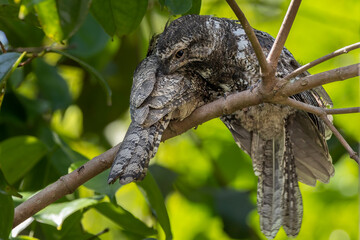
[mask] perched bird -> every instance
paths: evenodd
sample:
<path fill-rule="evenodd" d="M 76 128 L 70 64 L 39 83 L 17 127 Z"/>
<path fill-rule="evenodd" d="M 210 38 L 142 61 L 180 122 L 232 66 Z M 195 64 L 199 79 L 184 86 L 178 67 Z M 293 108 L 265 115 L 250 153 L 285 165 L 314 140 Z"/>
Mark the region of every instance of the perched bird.
<path fill-rule="evenodd" d="M 188 15 L 177 19 L 170 23 L 161 34 L 155 36 L 151 41 L 147 56 L 135 70 L 130 100 L 131 124 L 116 156 L 107 182 L 112 183 L 118 178 L 121 184 L 142 180 L 146 173 L 149 161 L 156 154 L 163 132 L 171 121 L 180 121 L 192 113 L 197 107 L 228 94 L 245 90 L 255 86 L 261 80 L 260 67 L 250 43 L 242 27 L 237 21 L 209 16 Z M 246 108 L 229 115 L 222 116 L 221 119 L 231 132 L 237 144 L 252 157 L 254 171 L 258 179 L 257 201 L 261 231 L 269 238 L 274 238 L 282 225 L 288 236 L 296 236 L 300 230 L 302 218 L 302 199 L 297 181 L 314 186 L 317 180 L 327 183 L 334 174 L 334 170 L 327 146 L 326 140 L 330 135 L 325 125 L 317 116 L 282 105 L 265 103 Z M 293 99 L 316 106 L 324 107 L 331 104 L 331 100 L 323 88 L 319 87 L 291 96 Z M 284 48 L 279 59 L 276 77 L 284 77 L 300 66 L 289 51 Z M 269 34 L 255 30 L 256 35 L 265 54 L 269 52 L 274 40 Z M 309 74 L 305 73 L 290 81 L 295 81 L 300 77 Z"/>

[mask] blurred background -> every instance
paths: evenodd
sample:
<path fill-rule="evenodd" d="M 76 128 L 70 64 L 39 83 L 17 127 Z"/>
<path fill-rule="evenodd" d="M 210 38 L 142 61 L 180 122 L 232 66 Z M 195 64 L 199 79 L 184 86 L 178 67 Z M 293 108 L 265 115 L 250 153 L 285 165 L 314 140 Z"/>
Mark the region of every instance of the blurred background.
<path fill-rule="evenodd" d="M 147 9 L 140 25 L 128 33 L 109 36 L 109 29 L 104 28 L 97 19 L 97 12 L 93 9 L 87 14 L 75 33 L 59 45 L 68 53 L 95 68 L 105 79 L 112 91 L 112 106 L 108 105 L 107 96 L 100 83 L 78 62 L 59 54 L 49 53 L 16 70 L 8 80 L 6 92 L 0 111 L 0 142 L 14 137 L 26 135 L 34 136 L 46 145 L 47 152 L 23 176 L 12 183 L 24 196 L 40 190 L 68 172 L 70 167 L 99 155 L 122 140 L 130 122 L 129 109 L 129 99 L 133 73 L 138 63 L 145 57 L 149 41 L 154 34 L 161 33 L 168 21 L 180 16 L 174 16 L 172 10 L 161 5 L 164 1 L 149 0 Z M 256 191 L 257 179 L 253 174 L 251 159 L 235 144 L 230 133 L 219 119 L 214 119 L 188 132 L 162 143 L 156 156 L 151 162 L 150 170 L 164 197 L 174 238 L 183 240 L 228 239 L 266 239 L 260 232 L 258 215 L 256 209 Z M 351 159 L 336 138 L 332 137 L 328 143 L 335 167 L 335 175 L 328 184 L 318 183 L 315 188 L 300 184 L 303 199 L 304 213 L 302 228 L 297 239 L 338 240 L 359 239 L 359 166 Z M 356 0 L 341 1 L 331 0 L 315 1 L 303 1 L 288 40 L 285 45 L 300 63 L 305 64 L 335 50 L 360 41 L 360 2 Z M 276 36 L 289 2 L 281 0 L 238 0 L 239 4 L 253 27 Z M 40 28 L 7 19 L 0 16 L 0 39 L 7 49 L 44 46 L 50 46 L 54 41 L 46 36 Z M 111 189 L 106 186 L 106 173 L 101 186 L 111 193 L 118 204 L 149 226 L 158 225 L 151 208 L 136 184 L 132 183 L 121 187 L 116 183 Z M 100 239 L 142 239 L 120 227 L 96 209 L 90 208 L 82 212 L 79 221 L 87 233 L 96 234 L 108 227 L 110 231 L 99 236 Z M 334 108 L 360 106 L 359 79 L 355 78 L 323 86 L 334 102 Z M 360 118 L 359 114 L 334 115 L 334 123 L 355 150 L 359 150 L 360 132 L 359 128 Z M 193 6 L 201 4 L 200 14 L 237 19 L 229 6 L 222 0 L 193 1 Z M 313 74 L 359 62 L 359 49 L 331 60 L 309 70 Z M 69 202 L 75 199 L 97 196 L 100 191 L 85 185 L 80 187 L 75 193 L 59 202 Z M 38 238 L 51 239 L 40 221 L 32 224 L 24 233 L 34 232 Z M 288 239 L 282 228 L 275 239 Z M 165 239 L 165 235 L 158 226 L 159 235 L 155 238 Z M 21 200 L 14 198 L 16 205 Z M 93 7 L 100 1 L 93 1 Z"/>

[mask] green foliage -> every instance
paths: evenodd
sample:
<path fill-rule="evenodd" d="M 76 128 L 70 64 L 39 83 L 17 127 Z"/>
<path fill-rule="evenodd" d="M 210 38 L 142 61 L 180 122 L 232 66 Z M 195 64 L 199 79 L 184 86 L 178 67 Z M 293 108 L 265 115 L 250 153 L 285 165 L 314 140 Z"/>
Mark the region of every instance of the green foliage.
<path fill-rule="evenodd" d="M 157 185 L 154 178 L 152 177 L 151 173 L 148 173 L 144 180 L 138 183 L 139 187 L 140 186 L 144 193 L 144 195 L 147 200 L 152 208 L 154 212 L 154 214 L 157 218 L 165 233 L 166 237 L 167 240 L 172 239 L 172 235 L 170 225 L 169 217 L 164 203 L 164 199 L 162 195 L 160 190 Z"/>
<path fill-rule="evenodd" d="M 0 239 L 8 239 L 11 230 L 15 206 L 58 179 L 119 142 L 129 123 L 128 109 L 132 75 L 137 65 L 145 56 L 149 40 L 153 34 L 161 32 L 169 19 L 186 14 L 206 14 L 237 19 L 225 1 L 215 0 L 78 0 L 0 0 L 0 38 L 8 52 L 0 55 Z M 109 186 L 106 182 L 108 171 L 103 172 L 80 187 L 72 194 L 66 196 L 36 214 L 15 239 L 255 239 L 265 239 L 259 229 L 259 221 L 256 209 L 256 178 L 253 173 L 251 159 L 235 145 L 231 135 L 219 120 L 212 120 L 197 129 L 163 143 L 149 168 L 149 173 L 143 182 L 121 186 L 117 183 Z M 334 137 L 328 142 L 337 173 L 328 184 L 319 184 L 314 188 L 301 184 L 304 204 L 304 222 L 298 239 L 358 239 L 358 167 Z M 286 46 L 300 62 L 306 63 L 332 51 L 358 41 L 360 22 L 358 17 L 359 1 L 323 1 L 303 2 Z M 253 27 L 276 35 L 289 1 L 238 1 Z M 350 107 L 359 105 L 359 83 L 356 78 L 325 86 L 336 107 Z M 359 114 L 337 115 L 334 121 L 355 149 L 360 140 L 358 125 Z M 321 64 L 309 72 L 314 73 L 358 62 L 358 50 Z M 287 239 L 282 229 L 276 239 Z M 20 62 L 25 62 L 25 66 L 17 67 Z"/>
<path fill-rule="evenodd" d="M 14 214 L 13 209 L 14 205 L 11 196 L 0 192 L 0 209 L 1 213 L 0 218 L 0 239 L 7 239 L 9 235 L 12 228 L 12 223 Z"/>
<path fill-rule="evenodd" d="M 147 8 L 148 2 L 147 0 L 124 0 L 120 1 L 112 0 L 94 0 L 92 4 L 92 11 L 95 17 L 103 27 L 107 33 L 111 36 L 115 34 L 119 36 L 126 34 L 128 34 L 138 27 L 145 13 Z"/>
<path fill-rule="evenodd" d="M 13 137 L 1 142 L 0 147 L 0 165 L 5 177 L 10 184 L 13 184 L 20 180 L 46 153 L 47 149 L 45 145 L 40 141 L 36 138 L 32 136 L 16 136 L 18 137 Z M 26 161 L 23 160 L 26 159 Z"/>
<path fill-rule="evenodd" d="M 20 62 L 24 56 L 26 54 L 12 53 L 8 53 L 0 55 L 0 109 L 2 103 L 5 92 L 6 84 L 7 80 L 12 73 Z"/>

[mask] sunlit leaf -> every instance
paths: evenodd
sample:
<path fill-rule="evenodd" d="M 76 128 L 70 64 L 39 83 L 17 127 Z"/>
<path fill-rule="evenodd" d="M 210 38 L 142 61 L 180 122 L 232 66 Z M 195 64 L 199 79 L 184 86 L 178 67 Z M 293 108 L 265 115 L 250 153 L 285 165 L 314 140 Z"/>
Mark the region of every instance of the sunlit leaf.
<path fill-rule="evenodd" d="M 92 3 L 91 10 L 93 14 L 109 35 L 112 36 L 116 34 L 119 36 L 130 33 L 136 29 L 140 23 L 146 11 L 148 4 L 148 0 L 124 0 L 120 1 L 116 0 L 94 0 Z"/>
<path fill-rule="evenodd" d="M 141 221 L 133 216 L 132 214 L 121 207 L 108 202 L 102 202 L 104 203 L 97 204 L 94 208 L 102 214 L 111 220 L 125 230 L 128 231 L 141 235 L 145 236 L 152 235 L 158 233 L 153 229 L 148 227 Z"/>
<path fill-rule="evenodd" d="M 13 219 L 14 215 L 14 207 L 12 198 L 9 195 L 0 193 L 0 239 L 8 239 L 8 237 L 12 228 Z"/>
<path fill-rule="evenodd" d="M 10 76 L 11 74 L 16 68 L 21 61 L 24 56 L 25 56 L 26 52 L 25 52 L 21 54 L 19 53 L 7 53 L 0 55 L 0 107 L 1 107 L 5 92 L 7 80 Z"/>
<path fill-rule="evenodd" d="M 10 240 L 39 240 L 39 239 L 34 237 L 22 235 L 20 235 L 16 237 L 11 237 Z"/>
<path fill-rule="evenodd" d="M 78 199 L 68 202 L 58 203 L 52 204 L 48 206 L 44 209 L 39 212 L 35 215 L 34 214 L 34 218 L 38 221 L 49 224 L 56 227 L 60 229 L 63 222 L 67 217 L 79 210 L 100 203 L 98 202 L 102 200 L 102 198 L 80 198 L 82 199 Z"/>
<path fill-rule="evenodd" d="M 47 149 L 45 145 L 39 140 L 35 137 L 31 136 L 19 136 L 7 139 L 0 143 L 0 166 L 6 178 L 10 184 L 12 184 L 19 180 L 47 153 Z"/>
<path fill-rule="evenodd" d="M 83 61 L 79 59 L 68 53 L 54 49 L 50 51 L 60 54 L 73 60 L 80 64 L 82 67 L 90 73 L 91 73 L 94 78 L 99 82 L 105 92 L 107 96 L 107 100 L 108 104 L 111 104 L 111 90 L 107 82 L 106 81 L 97 70 Z"/>
<path fill-rule="evenodd" d="M 162 194 L 154 178 L 153 177 L 149 171 L 147 175 L 143 181 L 137 183 L 137 185 L 144 191 L 142 191 L 145 197 L 148 201 L 151 207 L 154 211 L 156 216 L 166 235 L 166 239 L 172 239 L 172 235 L 169 217 L 166 208 Z"/>
<path fill-rule="evenodd" d="M 168 7 L 172 14 L 176 15 L 185 13 L 189 11 L 192 7 L 192 0 L 165 0 L 165 5 Z"/>
<path fill-rule="evenodd" d="M 47 37 L 48 37 L 58 42 L 62 41 L 64 39 L 65 35 L 61 27 L 59 14 L 58 14 L 57 10 L 56 1 L 54 0 L 44 0 L 37 3 L 34 7 L 35 9 L 40 23 Z"/>
<path fill-rule="evenodd" d="M 76 1 L 68 0 L 42 0 L 34 5 L 39 21 L 46 35 L 50 38 L 58 42 L 68 38 L 76 32 L 79 28 L 85 19 L 89 8 L 90 0 L 80 0 Z"/>

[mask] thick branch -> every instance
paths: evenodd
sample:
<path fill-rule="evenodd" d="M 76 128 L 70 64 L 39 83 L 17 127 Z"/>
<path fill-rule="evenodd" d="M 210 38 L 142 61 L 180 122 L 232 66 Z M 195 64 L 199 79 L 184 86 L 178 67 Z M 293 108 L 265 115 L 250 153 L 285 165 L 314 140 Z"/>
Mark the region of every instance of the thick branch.
<path fill-rule="evenodd" d="M 78 169 L 68 174 L 63 176 L 58 180 L 33 196 L 15 208 L 13 227 L 17 226 L 19 224 L 28 218 L 32 216 L 42 209 L 64 196 L 73 192 L 81 185 L 95 176 L 99 174 L 109 168 L 110 168 L 115 155 L 120 145 L 120 144 L 112 148 L 100 155 L 96 157 L 89 161 Z"/>
<path fill-rule="evenodd" d="M 340 55 L 343 54 L 347 53 L 358 48 L 360 48 L 360 42 L 353 44 L 337 50 L 331 53 L 313 61 L 309 63 L 308 63 L 301 67 L 295 70 L 283 79 L 287 81 L 295 77 L 313 67 L 323 62 Z"/>
<path fill-rule="evenodd" d="M 192 128 L 196 127 L 201 124 L 214 118 L 229 114 L 239 109 L 258 104 L 262 102 L 262 101 L 258 94 L 255 93 L 256 90 L 252 91 L 248 90 L 229 95 L 225 98 L 220 98 L 197 109 L 189 116 L 181 122 L 177 122 L 171 123 L 164 133 L 161 141 L 165 141 L 165 140 L 181 134 Z"/>
<path fill-rule="evenodd" d="M 290 4 L 287 12 L 285 16 L 282 24 L 278 34 L 273 45 L 267 58 L 267 62 L 271 65 L 273 69 L 276 69 L 277 67 L 279 57 L 283 49 L 286 40 L 290 31 L 298 10 L 301 2 L 301 0 L 292 0 Z"/>
<path fill-rule="evenodd" d="M 269 65 L 266 60 L 266 58 L 263 52 L 259 42 L 252 27 L 250 25 L 247 19 L 244 14 L 240 8 L 237 4 L 235 0 L 226 0 L 228 4 L 231 8 L 239 20 L 246 34 L 249 39 L 254 50 L 260 66 L 262 72 L 266 77 L 271 71 L 271 69 Z"/>

